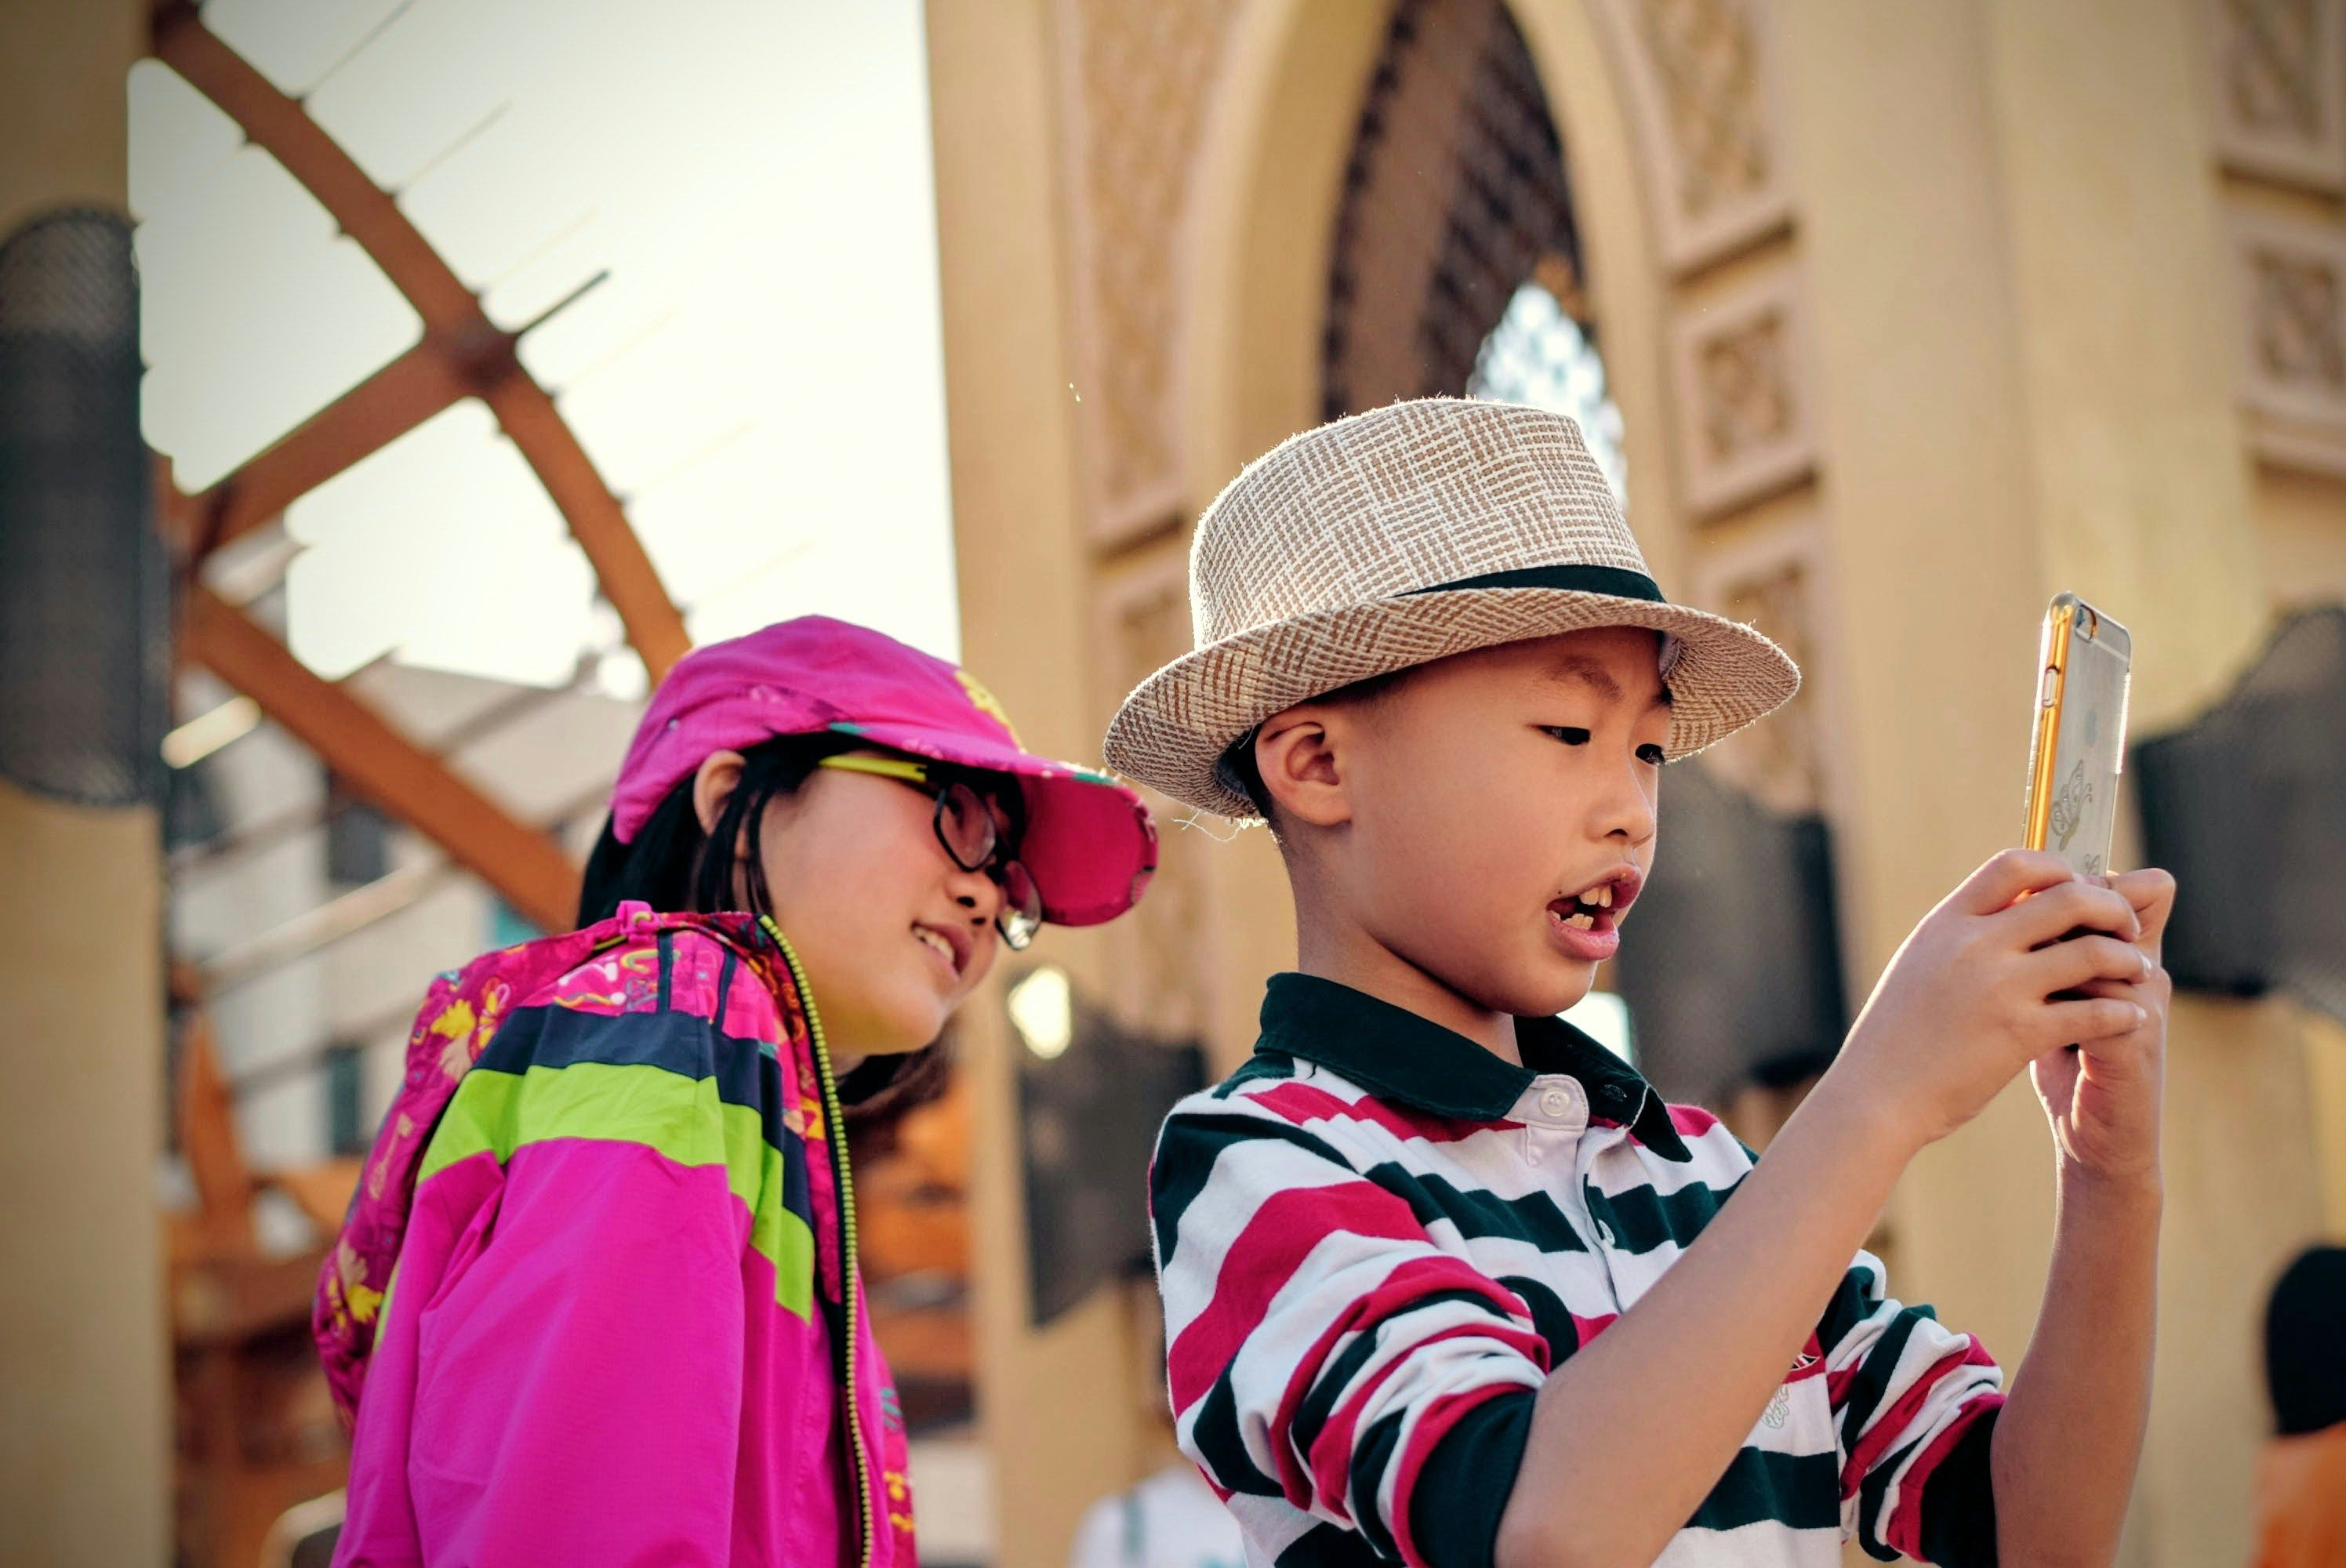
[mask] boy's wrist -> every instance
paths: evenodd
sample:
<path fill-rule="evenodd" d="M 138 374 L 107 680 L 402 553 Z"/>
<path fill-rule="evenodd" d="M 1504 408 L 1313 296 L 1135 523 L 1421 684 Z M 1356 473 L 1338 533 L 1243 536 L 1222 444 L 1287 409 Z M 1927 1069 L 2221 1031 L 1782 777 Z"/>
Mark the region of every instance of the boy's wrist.
<path fill-rule="evenodd" d="M 1892 1171 L 1901 1171 L 1931 1140 L 1897 1096 L 1882 1094 L 1860 1074 L 1843 1071 L 1838 1065 L 1825 1074 L 1802 1105 L 1795 1120 L 1804 1120 L 1833 1145 L 1856 1152 Z"/>
<path fill-rule="evenodd" d="M 2078 1207 L 2115 1215 L 2143 1214 L 2155 1219 L 2163 1207 L 2163 1176 L 2156 1156 L 2141 1167 L 2116 1172 L 2088 1166 L 2065 1154 L 2058 1158 L 2056 1177 L 2060 1199 L 2065 1211 Z"/>

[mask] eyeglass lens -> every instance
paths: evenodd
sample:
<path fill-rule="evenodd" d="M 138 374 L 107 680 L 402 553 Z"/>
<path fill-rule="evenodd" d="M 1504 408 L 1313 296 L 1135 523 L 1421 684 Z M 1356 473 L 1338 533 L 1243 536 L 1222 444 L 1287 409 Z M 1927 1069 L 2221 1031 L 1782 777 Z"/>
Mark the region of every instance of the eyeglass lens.
<path fill-rule="evenodd" d="M 970 784 L 955 781 L 938 793 L 935 823 L 938 837 L 957 865 L 966 871 L 990 871 L 1004 892 L 1004 904 L 995 924 L 1014 952 L 1027 947 L 1043 921 L 1040 891 L 1025 867 L 1015 860 L 994 864 L 1003 840 L 993 807 Z"/>
<path fill-rule="evenodd" d="M 946 787 L 938 796 L 936 827 L 941 840 L 955 861 L 964 871 L 976 871 L 986 869 L 998 845 L 998 831 L 993 811 L 977 791 L 966 783 L 955 782 Z"/>

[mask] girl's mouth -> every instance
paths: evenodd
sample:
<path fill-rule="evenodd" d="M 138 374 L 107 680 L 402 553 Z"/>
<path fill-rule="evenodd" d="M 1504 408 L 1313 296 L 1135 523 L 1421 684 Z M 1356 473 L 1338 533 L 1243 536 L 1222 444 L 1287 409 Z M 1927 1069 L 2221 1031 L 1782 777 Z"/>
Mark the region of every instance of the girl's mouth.
<path fill-rule="evenodd" d="M 912 929 L 914 938 L 943 960 L 953 979 L 958 982 L 966 964 L 968 955 L 965 949 L 954 940 L 954 934 L 926 924 L 917 924 Z"/>

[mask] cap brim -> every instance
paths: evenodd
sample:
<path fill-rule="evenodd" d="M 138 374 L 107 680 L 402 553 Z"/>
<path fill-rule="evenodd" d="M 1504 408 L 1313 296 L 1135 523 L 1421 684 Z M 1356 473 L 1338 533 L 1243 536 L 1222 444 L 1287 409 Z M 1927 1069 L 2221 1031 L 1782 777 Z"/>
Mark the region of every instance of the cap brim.
<path fill-rule="evenodd" d="M 1110 727 L 1103 749 L 1111 768 L 1187 804 L 1238 820 L 1253 819 L 1255 808 L 1219 770 L 1219 759 L 1239 738 L 1285 708 L 1348 685 L 1481 648 L 1605 626 L 1643 626 L 1677 637 L 1680 651 L 1666 679 L 1673 698 L 1667 756 L 1673 760 L 1699 751 L 1781 705 L 1798 690 L 1800 672 L 1783 650 L 1750 626 L 1688 606 L 1572 590 L 1508 587 L 1425 592 L 1318 612 L 1238 634 L 1173 661 L 1133 690 Z"/>
<path fill-rule="evenodd" d="M 1020 778 L 1028 816 L 1019 856 L 1041 894 L 1046 921 L 1072 927 L 1104 923 L 1131 909 L 1157 868 L 1157 835 L 1149 810 L 1135 790 L 1105 773 L 974 738 L 964 732 L 886 723 L 833 723 L 831 730 L 917 757 Z"/>

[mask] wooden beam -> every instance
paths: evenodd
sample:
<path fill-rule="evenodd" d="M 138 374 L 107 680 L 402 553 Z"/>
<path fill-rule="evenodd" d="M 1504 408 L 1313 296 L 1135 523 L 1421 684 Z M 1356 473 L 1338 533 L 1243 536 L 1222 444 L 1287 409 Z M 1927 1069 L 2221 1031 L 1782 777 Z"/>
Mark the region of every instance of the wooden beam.
<path fill-rule="evenodd" d="M 303 667 L 276 637 L 199 583 L 189 584 L 183 603 L 181 642 L 188 657 L 257 702 L 265 713 L 319 756 L 359 793 L 435 842 L 455 861 L 488 883 L 525 917 L 546 931 L 569 930 L 576 921 L 579 872 L 552 840 L 530 829 L 396 730 L 362 701 Z"/>
<path fill-rule="evenodd" d="M 152 13 L 153 52 L 231 118 L 252 142 L 272 156 L 310 191 L 419 312 L 428 336 L 460 344 L 504 341 L 510 351 L 511 336 L 489 322 L 476 298 L 382 188 L 312 119 L 300 102 L 281 92 L 206 27 L 191 0 L 165 0 Z M 621 506 L 545 390 L 515 361 L 514 371 L 484 390 L 501 424 L 559 508 L 653 679 L 658 680 L 691 646 L 684 624 Z"/>
<path fill-rule="evenodd" d="M 623 511 L 549 394 L 526 373 L 505 378 L 487 388 L 484 396 L 505 433 L 529 464 L 555 503 L 596 573 L 602 592 L 619 616 L 631 646 L 642 659 L 654 684 L 692 647 L 685 625 Z"/>
<path fill-rule="evenodd" d="M 202 493 L 188 498 L 178 525 L 184 536 L 178 541 L 191 565 L 219 547 L 277 517 L 294 501 L 412 431 L 477 389 L 464 362 L 437 339 L 426 337 Z"/>
<path fill-rule="evenodd" d="M 196 1189 L 197 1207 L 187 1226 L 196 1251 L 206 1257 L 227 1255 L 249 1256 L 258 1248 L 250 1209 L 256 1184 L 245 1162 L 234 1120 L 233 1098 L 220 1067 L 214 1032 L 205 1006 L 202 987 L 191 966 L 175 962 L 170 970 L 171 1000 L 179 1015 L 180 1036 L 172 1116 L 178 1132 L 178 1144 Z"/>
<path fill-rule="evenodd" d="M 301 103 L 280 91 L 205 25 L 192 0 L 167 0 L 152 12 L 153 53 L 230 117 L 251 141 L 270 153 L 323 205 L 345 234 L 356 241 L 423 318 L 426 332 L 460 333 L 479 310 L 473 294 L 399 209 L 393 195 L 380 188 L 308 114 Z"/>

